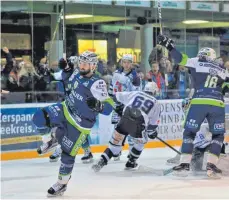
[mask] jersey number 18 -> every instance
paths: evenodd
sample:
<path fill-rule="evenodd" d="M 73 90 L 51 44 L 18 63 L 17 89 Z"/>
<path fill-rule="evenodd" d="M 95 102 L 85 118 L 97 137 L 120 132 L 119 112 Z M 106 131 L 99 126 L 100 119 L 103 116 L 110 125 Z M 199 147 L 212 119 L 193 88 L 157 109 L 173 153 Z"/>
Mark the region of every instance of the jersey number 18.
<path fill-rule="evenodd" d="M 217 87 L 217 83 L 218 79 L 217 77 L 208 75 L 206 80 L 205 83 L 204 87 L 211 88 L 216 88 Z"/>

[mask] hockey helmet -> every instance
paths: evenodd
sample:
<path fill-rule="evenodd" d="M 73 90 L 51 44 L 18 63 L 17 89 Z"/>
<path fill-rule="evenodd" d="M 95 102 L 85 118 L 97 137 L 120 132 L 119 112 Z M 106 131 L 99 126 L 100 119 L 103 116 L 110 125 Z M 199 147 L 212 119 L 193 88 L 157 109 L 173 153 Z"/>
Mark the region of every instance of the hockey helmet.
<path fill-rule="evenodd" d="M 206 47 L 202 48 L 201 48 L 198 53 L 197 58 L 198 56 L 200 60 L 203 61 L 214 61 L 216 58 L 216 53 L 214 49 Z"/>
<path fill-rule="evenodd" d="M 122 62 L 124 60 L 131 61 L 129 62 L 133 63 L 133 56 L 130 54 L 124 54 L 122 58 Z"/>
<path fill-rule="evenodd" d="M 157 94 L 159 90 L 157 84 L 154 82 L 149 82 L 145 85 L 144 92 L 148 93 L 152 95 L 156 95 Z"/>
<path fill-rule="evenodd" d="M 70 56 L 69 58 L 70 62 L 74 64 L 75 65 L 77 65 L 78 61 L 78 57 L 76 56 Z"/>
<path fill-rule="evenodd" d="M 90 67 L 90 70 L 85 71 L 81 71 L 79 72 L 83 75 L 85 75 L 92 71 L 92 72 L 95 71 L 98 61 L 97 53 L 96 55 L 94 52 L 86 51 L 84 52 L 79 56 L 78 61 L 80 67 L 81 62 L 82 63 L 88 63 Z"/>

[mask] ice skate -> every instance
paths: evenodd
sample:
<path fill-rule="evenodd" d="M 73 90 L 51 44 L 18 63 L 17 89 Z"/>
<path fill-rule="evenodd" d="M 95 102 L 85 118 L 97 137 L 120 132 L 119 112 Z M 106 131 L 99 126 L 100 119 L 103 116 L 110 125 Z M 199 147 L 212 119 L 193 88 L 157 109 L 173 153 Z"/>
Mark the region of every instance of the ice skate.
<path fill-rule="evenodd" d="M 58 144 L 57 140 L 55 138 L 51 138 L 51 140 L 47 142 L 42 144 L 37 150 L 37 153 L 41 155 L 44 154 L 45 154 L 53 150 Z"/>
<path fill-rule="evenodd" d="M 117 155 L 119 156 L 113 156 L 114 161 L 120 161 L 121 153 L 121 152 Z"/>
<path fill-rule="evenodd" d="M 66 190 L 67 188 L 67 184 L 61 184 L 59 182 L 55 183 L 52 187 L 49 188 L 47 196 L 50 197 L 62 196 Z"/>
<path fill-rule="evenodd" d="M 169 165 L 178 164 L 179 164 L 180 159 L 180 155 L 178 153 L 175 157 L 168 159 L 166 163 Z"/>
<path fill-rule="evenodd" d="M 62 152 L 61 148 L 59 148 L 57 147 L 55 151 L 51 156 L 50 154 L 49 160 L 50 158 L 50 162 L 57 162 L 58 161 L 60 157 Z"/>
<path fill-rule="evenodd" d="M 190 164 L 188 163 L 181 163 L 180 165 L 173 167 L 174 174 L 177 176 L 184 177 L 188 176 L 188 174 L 190 170 Z"/>
<path fill-rule="evenodd" d="M 99 172 L 106 164 L 107 166 L 107 164 L 103 158 L 100 158 L 100 159 L 96 164 L 92 165 L 92 170 L 93 168 L 94 172 Z"/>
<path fill-rule="evenodd" d="M 125 166 L 125 170 L 136 170 L 140 167 L 139 166 L 136 161 L 137 160 L 128 160 Z"/>
<path fill-rule="evenodd" d="M 216 167 L 217 166 L 213 164 L 208 162 L 207 165 L 207 175 L 209 178 L 216 179 L 220 179 L 222 175 L 222 170 L 220 170 L 220 169 Z"/>
<path fill-rule="evenodd" d="M 93 156 L 91 152 L 85 152 L 84 156 L 81 158 L 82 163 L 86 164 L 94 162 L 93 161 Z"/>

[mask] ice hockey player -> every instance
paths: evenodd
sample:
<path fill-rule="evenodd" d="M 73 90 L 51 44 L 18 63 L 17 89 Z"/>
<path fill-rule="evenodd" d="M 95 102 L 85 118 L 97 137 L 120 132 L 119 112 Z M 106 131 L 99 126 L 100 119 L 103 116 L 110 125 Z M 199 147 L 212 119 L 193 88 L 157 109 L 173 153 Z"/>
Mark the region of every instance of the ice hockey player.
<path fill-rule="evenodd" d="M 124 54 L 121 60 L 121 67 L 114 72 L 113 75 L 112 80 L 110 84 L 108 94 L 109 92 L 110 97 L 112 97 L 117 93 L 115 92 L 131 91 L 135 91 L 140 89 L 140 78 L 139 78 L 135 69 L 133 69 L 133 56 L 130 54 Z M 118 115 L 114 110 L 112 113 L 112 124 L 117 124 L 120 119 Z M 130 148 L 133 146 L 133 143 L 130 136 L 127 138 Z M 120 160 L 121 151 L 119 155 L 114 155 L 114 160 Z M 119 102 L 116 102 L 115 107 L 123 106 L 119 103 Z M 123 146 L 125 142 L 126 141 L 123 141 Z"/>
<path fill-rule="evenodd" d="M 60 59 L 58 65 L 61 70 L 58 72 L 53 73 L 51 77 L 52 77 L 51 81 L 57 81 L 61 82 L 63 86 L 63 90 L 65 94 L 66 94 L 70 93 L 71 87 L 68 87 L 69 81 L 69 77 L 74 76 L 79 72 L 78 61 L 78 57 L 76 56 L 71 56 L 66 60 L 63 58 Z M 82 145 L 82 147 L 84 151 L 84 155 L 81 159 L 83 163 L 89 163 L 93 161 L 93 156 L 90 150 L 90 147 L 88 137 Z M 49 156 L 50 162 L 56 162 L 58 161 L 60 157 L 62 152 L 61 147 L 62 146 L 58 145 L 55 150 L 53 154 Z M 68 64 L 69 69 L 68 72 L 62 73 L 63 71 Z"/>
<path fill-rule="evenodd" d="M 51 74 L 51 80 L 49 81 L 57 81 L 62 83 L 62 88 L 60 88 L 65 94 L 65 95 L 70 92 L 68 91 L 72 88 L 68 88 L 68 84 L 69 82 L 68 80 L 70 76 L 71 76 L 73 72 L 78 73 L 78 69 L 77 65 L 78 59 L 76 56 L 72 56 L 66 60 L 63 58 L 60 59 L 58 65 L 58 66 L 60 69 L 60 71 L 56 72 Z M 61 147 L 59 144 L 55 149 L 54 153 L 49 156 L 50 163 L 51 162 L 56 162 L 58 161 L 60 157 L 62 152 Z M 64 74 L 63 71 L 66 67 L 67 65 L 68 67 L 68 71 L 64 71 L 66 72 Z"/>
<path fill-rule="evenodd" d="M 205 120 L 201 126 L 199 131 L 197 133 L 195 138 L 193 142 L 194 146 L 194 150 L 192 155 L 191 166 L 192 170 L 195 171 L 199 171 L 204 170 L 206 169 L 205 162 L 208 159 L 206 158 L 212 139 L 212 135 L 209 131 L 209 127 L 207 121 Z M 229 147 L 227 143 L 225 142 L 222 147 L 221 152 L 217 166 L 220 170 L 221 169 L 224 174 L 229 174 L 229 154 L 226 154 L 226 152 L 229 153 Z M 191 99 L 192 98 L 185 98 L 182 103 L 182 107 L 185 114 L 188 110 L 190 105 Z M 180 155 L 178 153 L 175 157 L 168 160 L 167 163 L 172 164 L 179 164 L 180 159 Z M 225 163 L 226 159 L 228 163 L 228 164 Z M 227 151 L 224 149 L 228 149 Z"/>
<path fill-rule="evenodd" d="M 93 126 L 95 124 L 96 116 L 100 113 L 107 115 L 111 113 L 113 106 L 113 100 L 108 96 L 106 82 L 94 75 L 93 71 L 95 70 L 98 60 L 97 55 L 92 52 L 86 51 L 79 56 L 79 72 L 70 77 L 68 87 L 72 89 L 70 91 L 66 96 L 64 102 L 45 107 L 36 112 L 33 117 L 33 121 L 40 133 L 48 133 L 51 129 L 51 133 L 49 136 L 49 140 L 42 144 L 38 151 L 41 154 L 47 153 L 52 148 L 57 145 L 57 140 L 61 147 L 62 151 L 61 158 L 61 163 L 57 182 L 48 190 L 48 196 L 56 196 L 61 195 L 66 191 L 68 182 L 71 176 L 75 160 L 75 157 L 81 147 L 83 142 L 85 141 Z M 68 72 L 69 68 L 67 64 L 66 67 L 63 71 L 63 73 Z"/>
<path fill-rule="evenodd" d="M 190 163 L 192 158 L 193 144 L 196 134 L 199 130 L 201 125 L 206 118 L 209 124 L 209 128 L 212 135 L 212 139 L 207 160 L 207 175 L 211 178 L 220 178 L 222 172 L 216 165 L 218 161 L 224 139 L 225 129 L 225 106 L 222 91 L 224 82 L 228 81 L 229 75 L 226 69 L 218 63 L 214 62 L 216 58 L 216 54 L 214 50 L 208 47 L 200 49 L 196 58 L 188 58 L 188 56 L 179 52 L 175 47 L 173 40 L 163 35 L 159 35 L 158 38 L 159 44 L 167 48 L 175 62 L 188 68 L 194 81 L 194 86 L 195 92 L 191 101 L 190 108 L 187 115 L 184 127 L 183 140 L 181 152 L 182 152 L 180 161 L 180 165 L 174 167 L 173 170 L 177 172 L 177 175 L 182 175 L 187 176 L 190 169 Z"/>
<path fill-rule="evenodd" d="M 125 105 L 124 110 L 115 110 L 120 114 L 121 118 L 115 129 L 115 131 L 112 136 L 109 142 L 109 146 L 104 152 L 101 156 L 100 160 L 91 167 L 96 172 L 100 171 L 103 166 L 107 165 L 108 161 L 115 155 L 119 154 L 121 151 L 123 142 L 128 135 L 132 136 L 134 144 L 130 150 L 129 159 L 126 164 L 126 169 L 136 169 L 138 165 L 136 162 L 144 148 L 144 144 L 148 142 L 148 137 L 151 139 L 155 139 L 157 135 L 157 127 L 159 122 L 160 112 L 160 106 L 158 102 L 154 96 L 158 90 L 156 83 L 150 82 L 146 84 L 144 91 L 121 92 L 117 92 L 115 95 L 117 101 Z"/>

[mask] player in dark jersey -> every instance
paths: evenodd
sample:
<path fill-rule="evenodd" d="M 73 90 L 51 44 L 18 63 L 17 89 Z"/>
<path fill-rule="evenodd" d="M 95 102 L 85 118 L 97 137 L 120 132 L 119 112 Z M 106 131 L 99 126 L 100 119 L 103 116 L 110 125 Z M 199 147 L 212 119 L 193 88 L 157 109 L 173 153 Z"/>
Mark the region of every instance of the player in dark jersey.
<path fill-rule="evenodd" d="M 190 169 L 190 163 L 192 158 L 193 142 L 197 132 L 199 131 L 201 125 L 206 118 L 209 125 L 209 130 L 212 134 L 212 140 L 210 148 L 210 153 L 207 159 L 207 176 L 214 178 L 220 178 L 222 171 L 216 167 L 223 143 L 225 131 L 225 106 L 223 96 L 223 89 L 228 84 L 224 84 L 229 81 L 229 74 L 227 70 L 218 63 L 214 62 L 216 58 L 216 54 L 214 50 L 207 47 L 201 49 L 196 58 L 190 58 L 185 54 L 181 54 L 175 47 L 173 40 L 163 35 L 159 35 L 158 40 L 159 44 L 167 48 L 175 62 L 187 67 L 190 71 L 193 79 L 195 92 L 191 101 L 190 109 L 189 109 L 184 126 L 183 141 L 181 152 L 182 152 L 180 163 L 182 163 L 174 168 L 174 171 L 178 172 L 179 175 L 187 175 L 187 173 Z"/>

